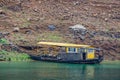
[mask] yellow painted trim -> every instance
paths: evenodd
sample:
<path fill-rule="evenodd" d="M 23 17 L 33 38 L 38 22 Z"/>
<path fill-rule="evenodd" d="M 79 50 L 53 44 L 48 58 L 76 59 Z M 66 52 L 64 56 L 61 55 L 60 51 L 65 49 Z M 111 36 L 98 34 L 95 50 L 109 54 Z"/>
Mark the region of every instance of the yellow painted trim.
<path fill-rule="evenodd" d="M 68 47 L 66 47 L 66 53 L 68 53 Z"/>
<path fill-rule="evenodd" d="M 95 57 L 95 50 L 92 51 L 94 52 L 88 52 L 87 50 L 87 59 L 94 59 Z"/>
<path fill-rule="evenodd" d="M 78 53 L 78 48 L 76 48 L 76 53 Z"/>
<path fill-rule="evenodd" d="M 92 46 L 88 45 L 84 45 L 76 44 L 66 43 L 62 43 L 50 42 L 38 42 L 39 45 L 44 45 L 55 46 L 68 47 L 77 47 L 81 48 L 79 47 L 90 48 L 94 48 Z"/>
<path fill-rule="evenodd" d="M 88 53 L 87 55 L 87 59 L 94 59 L 95 57 L 94 53 Z"/>

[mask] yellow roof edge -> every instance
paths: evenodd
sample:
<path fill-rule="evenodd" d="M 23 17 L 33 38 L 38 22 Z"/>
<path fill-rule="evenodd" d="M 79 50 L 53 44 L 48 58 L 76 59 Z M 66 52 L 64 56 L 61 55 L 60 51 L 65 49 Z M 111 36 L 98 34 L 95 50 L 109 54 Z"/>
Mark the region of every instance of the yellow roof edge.
<path fill-rule="evenodd" d="M 74 44 L 70 43 L 64 43 L 52 42 L 39 42 L 36 44 L 45 45 L 55 46 L 66 47 L 84 47 L 95 48 L 93 46 L 87 45 Z"/>

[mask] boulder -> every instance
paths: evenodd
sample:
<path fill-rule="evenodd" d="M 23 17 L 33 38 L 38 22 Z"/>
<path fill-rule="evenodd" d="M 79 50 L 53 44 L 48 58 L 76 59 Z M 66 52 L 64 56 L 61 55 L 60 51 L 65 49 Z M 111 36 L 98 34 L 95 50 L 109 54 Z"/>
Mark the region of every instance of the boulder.
<path fill-rule="evenodd" d="M 20 28 L 19 27 L 15 27 L 13 30 L 13 32 L 19 32 L 20 30 Z"/>
<path fill-rule="evenodd" d="M 0 15 L 6 15 L 6 13 L 2 10 L 0 10 Z"/>
<path fill-rule="evenodd" d="M 77 24 L 73 26 L 68 27 L 70 28 L 68 29 L 77 30 L 86 30 L 86 29 L 83 25 L 79 24 Z"/>
<path fill-rule="evenodd" d="M 48 25 L 48 29 L 52 31 L 55 30 L 56 27 L 53 25 Z"/>

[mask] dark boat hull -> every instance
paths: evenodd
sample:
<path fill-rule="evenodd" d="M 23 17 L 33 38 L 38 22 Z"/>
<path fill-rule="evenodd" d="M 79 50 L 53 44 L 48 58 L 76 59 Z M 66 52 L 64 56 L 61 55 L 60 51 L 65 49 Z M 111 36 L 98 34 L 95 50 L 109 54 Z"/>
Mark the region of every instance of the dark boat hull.
<path fill-rule="evenodd" d="M 52 62 L 63 63 L 68 63 L 81 64 L 95 64 L 100 63 L 103 59 L 103 57 L 95 58 L 97 59 L 84 60 L 66 60 L 58 59 L 57 57 L 53 57 L 49 56 L 50 57 L 46 56 L 48 57 L 38 56 L 30 55 L 30 56 L 33 60 L 42 61 Z"/>

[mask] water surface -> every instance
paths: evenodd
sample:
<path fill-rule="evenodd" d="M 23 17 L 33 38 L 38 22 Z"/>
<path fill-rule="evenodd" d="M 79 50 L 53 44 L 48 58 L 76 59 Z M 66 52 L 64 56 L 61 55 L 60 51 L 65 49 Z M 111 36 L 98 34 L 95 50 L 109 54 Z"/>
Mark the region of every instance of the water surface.
<path fill-rule="evenodd" d="M 0 80 L 120 80 L 120 64 L 110 63 L 104 63 L 91 65 L 89 64 L 90 65 L 82 64 L 71 64 L 57 63 L 41 62 L 38 61 L 34 62 L 0 62 Z"/>

